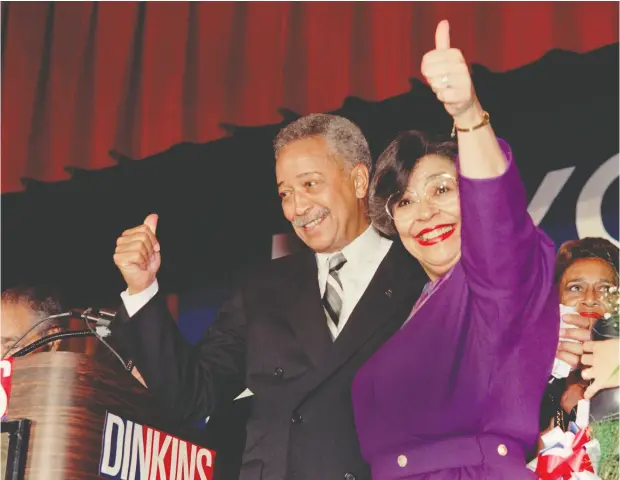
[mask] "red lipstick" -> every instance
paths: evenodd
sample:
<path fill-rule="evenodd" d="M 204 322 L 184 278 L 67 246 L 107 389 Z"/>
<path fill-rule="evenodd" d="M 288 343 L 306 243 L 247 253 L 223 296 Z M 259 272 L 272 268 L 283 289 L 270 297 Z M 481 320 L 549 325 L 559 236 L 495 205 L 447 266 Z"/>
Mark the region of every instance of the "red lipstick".
<path fill-rule="evenodd" d="M 431 246 L 441 242 L 447 239 L 456 231 L 455 224 L 441 224 L 443 225 L 438 225 L 424 229 L 417 234 L 415 238 L 420 245 L 425 246 Z M 423 240 L 422 236 L 439 229 L 443 229 L 444 228 L 451 228 L 448 231 L 440 235 L 427 240 Z"/>

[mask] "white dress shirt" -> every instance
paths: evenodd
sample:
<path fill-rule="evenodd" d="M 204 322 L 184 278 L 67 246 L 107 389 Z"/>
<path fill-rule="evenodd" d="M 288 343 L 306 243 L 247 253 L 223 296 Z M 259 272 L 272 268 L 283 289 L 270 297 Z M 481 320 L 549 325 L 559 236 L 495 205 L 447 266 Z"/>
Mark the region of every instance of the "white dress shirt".
<path fill-rule="evenodd" d="M 130 318 L 134 315 L 155 296 L 158 291 L 158 283 L 156 279 L 151 285 L 141 292 L 131 295 L 127 291 L 121 292 L 121 298 Z"/>
<path fill-rule="evenodd" d="M 366 289 L 393 242 L 383 237 L 371 226 L 351 243 L 341 250 L 347 261 L 338 273 L 343 286 L 342 308 L 338 326 L 335 326 L 331 320 L 326 319 L 333 339 L 337 337 L 344 327 L 351 313 Z M 153 298 L 158 291 L 158 283 L 156 279 L 148 288 L 132 296 L 126 291 L 121 293 L 121 297 L 130 318 Z M 318 272 L 318 280 L 321 295 L 321 299 L 324 293 L 329 272 L 329 258 L 338 252 L 326 254 L 317 252 L 316 257 Z"/>
<path fill-rule="evenodd" d="M 326 315 L 326 321 L 330 330 L 333 341 L 341 333 L 351 314 L 376 272 L 380 264 L 391 247 L 392 241 L 383 237 L 371 226 L 352 242 L 341 250 L 347 261 L 337 274 L 343 287 L 342 309 L 337 327 Z M 317 253 L 318 278 L 321 298 L 324 294 L 329 273 L 329 259 L 338 252 L 330 253 Z"/>

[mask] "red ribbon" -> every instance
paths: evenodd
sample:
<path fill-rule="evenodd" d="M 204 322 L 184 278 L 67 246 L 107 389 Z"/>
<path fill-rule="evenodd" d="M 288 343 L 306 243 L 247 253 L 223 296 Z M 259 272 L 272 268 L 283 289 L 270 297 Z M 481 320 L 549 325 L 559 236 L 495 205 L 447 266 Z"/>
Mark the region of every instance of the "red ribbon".
<path fill-rule="evenodd" d="M 573 452 L 568 458 L 563 458 L 557 455 L 543 455 L 539 454 L 537 464 L 536 473 L 540 480 L 570 480 L 572 473 L 577 472 L 588 471 L 594 473 L 593 467 L 584 445 L 590 441 L 589 433 L 587 429 L 581 429 L 576 435 L 572 445 Z"/>

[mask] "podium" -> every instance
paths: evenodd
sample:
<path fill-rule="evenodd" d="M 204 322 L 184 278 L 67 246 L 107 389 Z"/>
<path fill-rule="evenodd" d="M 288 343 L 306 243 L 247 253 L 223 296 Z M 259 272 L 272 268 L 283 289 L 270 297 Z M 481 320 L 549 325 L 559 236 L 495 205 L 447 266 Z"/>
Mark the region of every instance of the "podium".
<path fill-rule="evenodd" d="M 139 424 L 156 428 L 165 428 L 161 420 L 165 418 L 149 390 L 145 388 L 112 357 L 107 361 L 100 361 L 84 354 L 65 352 L 51 352 L 34 354 L 13 360 L 12 386 L 8 407 L 7 420 L 22 420 L 21 425 L 30 422 L 27 444 L 25 476 L 26 480 L 81 480 L 102 478 L 99 473 L 106 417 L 107 412 Z"/>

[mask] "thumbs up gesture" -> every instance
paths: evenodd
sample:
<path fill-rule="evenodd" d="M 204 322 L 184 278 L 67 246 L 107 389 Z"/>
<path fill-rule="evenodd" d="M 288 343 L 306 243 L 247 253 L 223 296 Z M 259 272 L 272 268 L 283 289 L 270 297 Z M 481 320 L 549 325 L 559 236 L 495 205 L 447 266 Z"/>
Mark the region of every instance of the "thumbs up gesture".
<path fill-rule="evenodd" d="M 127 284 L 129 294 L 136 294 L 147 288 L 154 282 L 161 263 L 160 246 L 156 236 L 158 217 L 155 213 L 147 216 L 143 224 L 125 231 L 117 240 L 117 244 L 113 259 Z"/>
<path fill-rule="evenodd" d="M 435 49 L 425 54 L 422 61 L 421 72 L 437 97 L 443 104 L 449 114 L 456 120 L 468 112 L 471 108 L 478 103 L 468 67 L 461 51 L 450 47 L 450 28 L 447 20 L 442 20 L 437 27 L 435 37 Z"/>

